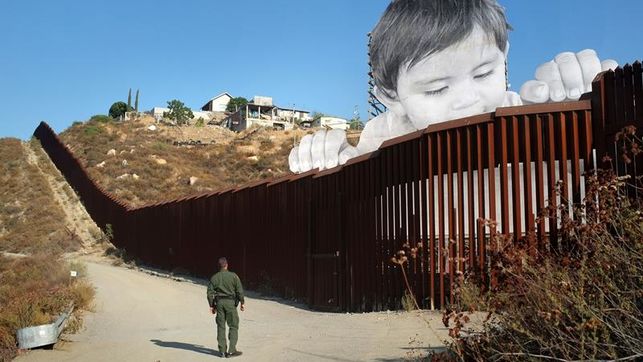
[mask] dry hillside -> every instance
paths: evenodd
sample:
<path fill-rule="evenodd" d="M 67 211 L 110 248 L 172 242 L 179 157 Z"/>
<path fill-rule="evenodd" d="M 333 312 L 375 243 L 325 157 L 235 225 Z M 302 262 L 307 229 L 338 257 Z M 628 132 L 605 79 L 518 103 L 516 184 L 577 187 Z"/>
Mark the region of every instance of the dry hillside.
<path fill-rule="evenodd" d="M 239 133 L 235 133 L 219 126 L 206 125 L 201 127 L 193 125 L 179 127 L 156 122 L 151 116 L 123 122 L 91 120 L 84 123 L 77 123 L 60 134 L 60 138 L 71 149 L 88 171 L 91 177 L 113 194 L 131 205 L 136 206 L 242 185 L 253 181 L 281 176 L 289 173 L 287 161 L 288 154 L 294 143 L 311 130 L 278 131 L 262 128 L 256 128 Z"/>
<path fill-rule="evenodd" d="M 24 327 L 49 323 L 73 302 L 76 308 L 75 315 L 68 327 L 72 330 L 79 327 L 79 314 L 87 308 L 93 297 L 93 288 L 81 278 L 70 283 L 69 269 L 80 271 L 82 277 L 84 268 L 78 263 L 70 262 L 63 257 L 69 253 L 89 249 L 102 234 L 82 208 L 76 196 L 47 157 L 36 140 L 25 144 L 16 139 L 0 139 L 0 229 L 0 361 L 9 360 L 17 354 L 16 330 Z"/>
<path fill-rule="evenodd" d="M 0 251 L 18 253 L 36 253 L 42 251 L 53 254 L 77 250 L 80 245 L 80 240 L 67 228 L 64 211 L 54 198 L 49 185 L 44 175 L 39 170 L 37 165 L 29 159 L 34 150 L 28 146 L 23 148 L 20 140 L 14 139 L 0 139 L 0 183 L 2 187 L 0 193 Z M 40 152 L 39 145 L 35 144 L 34 147 Z M 72 189 L 66 191 L 73 195 Z"/>

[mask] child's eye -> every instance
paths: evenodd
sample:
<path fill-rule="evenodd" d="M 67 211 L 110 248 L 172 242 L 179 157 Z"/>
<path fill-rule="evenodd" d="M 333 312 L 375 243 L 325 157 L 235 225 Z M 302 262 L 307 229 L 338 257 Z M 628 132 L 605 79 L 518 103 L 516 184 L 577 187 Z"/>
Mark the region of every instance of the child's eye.
<path fill-rule="evenodd" d="M 491 75 L 495 71 L 491 70 L 490 71 L 477 75 L 474 76 L 475 79 L 483 79 Z"/>
<path fill-rule="evenodd" d="M 445 92 L 448 88 L 448 86 L 445 86 L 441 88 L 436 90 L 430 91 L 426 91 L 424 92 L 425 94 L 430 96 L 439 95 Z"/>

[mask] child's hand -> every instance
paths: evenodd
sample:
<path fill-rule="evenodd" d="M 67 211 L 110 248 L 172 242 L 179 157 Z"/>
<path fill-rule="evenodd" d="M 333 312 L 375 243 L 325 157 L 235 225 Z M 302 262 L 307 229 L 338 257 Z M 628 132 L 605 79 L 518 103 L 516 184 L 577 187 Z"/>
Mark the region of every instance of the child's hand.
<path fill-rule="evenodd" d="M 520 88 L 520 95 L 523 100 L 534 103 L 541 103 L 551 101 L 578 100 L 583 93 L 591 91 L 591 84 L 596 75 L 602 71 L 615 68 L 619 65 L 613 60 L 608 59 L 601 62 L 593 49 L 586 49 L 577 53 L 565 52 L 559 54 L 551 61 L 540 65 L 535 72 L 535 80 L 528 81 Z"/>
<path fill-rule="evenodd" d="M 339 130 L 321 130 L 312 135 L 307 135 L 302 138 L 299 145 L 291 150 L 289 157 L 289 167 L 292 172 L 297 173 L 305 172 L 315 168 L 320 170 L 334 167 L 339 164 L 343 164 L 349 159 L 358 155 L 356 148 L 347 144 L 345 131 Z"/>

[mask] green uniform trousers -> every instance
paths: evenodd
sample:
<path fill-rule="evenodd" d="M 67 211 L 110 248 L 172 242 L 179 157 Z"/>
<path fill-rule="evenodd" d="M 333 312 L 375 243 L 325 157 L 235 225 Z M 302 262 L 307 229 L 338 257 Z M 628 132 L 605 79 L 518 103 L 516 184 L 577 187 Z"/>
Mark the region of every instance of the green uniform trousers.
<path fill-rule="evenodd" d="M 236 346 L 238 338 L 239 318 L 236 306 L 233 299 L 221 299 L 217 301 L 216 311 L 217 309 L 216 319 L 218 348 L 220 353 L 232 353 L 236 352 Z M 226 333 L 226 322 L 229 328 L 229 349 L 227 347 L 225 331 Z"/>

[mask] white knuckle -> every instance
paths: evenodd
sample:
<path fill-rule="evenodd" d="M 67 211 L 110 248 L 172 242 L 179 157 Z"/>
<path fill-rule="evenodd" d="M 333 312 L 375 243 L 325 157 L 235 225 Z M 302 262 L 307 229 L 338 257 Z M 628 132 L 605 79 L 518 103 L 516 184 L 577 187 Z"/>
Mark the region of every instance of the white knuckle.
<path fill-rule="evenodd" d="M 551 61 L 540 65 L 536 70 L 535 75 L 535 79 L 538 80 L 548 82 L 554 80 L 560 80 L 560 73 L 558 68 L 558 64 L 553 61 Z"/>
<path fill-rule="evenodd" d="M 578 61 L 577 60 L 576 55 L 572 52 L 562 52 L 555 57 L 555 62 L 560 65 L 561 64 Z"/>
<path fill-rule="evenodd" d="M 551 82 L 549 92 L 549 96 L 552 101 L 557 102 L 563 101 L 566 97 L 566 92 L 563 85 L 562 81 L 558 80 L 560 81 Z"/>
<path fill-rule="evenodd" d="M 601 62 L 601 67 L 602 71 L 613 70 L 614 70 L 618 67 L 618 63 L 615 60 L 611 59 L 606 59 Z"/>
<path fill-rule="evenodd" d="M 584 49 L 576 53 L 577 58 L 580 59 L 580 58 L 593 57 L 597 59 L 598 59 L 598 57 L 596 51 L 593 49 L 591 49 L 587 48 L 589 49 Z"/>
<path fill-rule="evenodd" d="M 549 92 L 547 83 L 540 81 L 534 80 L 530 80 L 523 84 L 520 90 L 520 95 L 522 99 L 529 102 L 538 103 L 546 102 L 548 99 Z"/>

